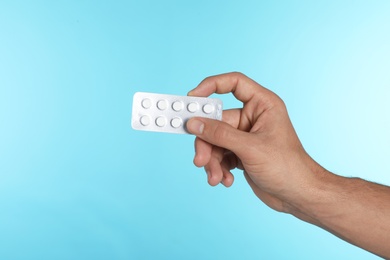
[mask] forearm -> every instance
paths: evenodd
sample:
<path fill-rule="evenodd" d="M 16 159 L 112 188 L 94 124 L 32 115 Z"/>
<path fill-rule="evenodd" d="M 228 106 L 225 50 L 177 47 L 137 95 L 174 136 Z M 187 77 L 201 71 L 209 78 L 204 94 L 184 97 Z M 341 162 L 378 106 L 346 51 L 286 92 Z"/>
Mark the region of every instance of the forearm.
<path fill-rule="evenodd" d="M 290 213 L 301 219 L 321 227 L 349 242 L 383 257 L 390 258 L 390 188 L 385 186 L 369 182 L 356 178 L 347 178 L 335 175 L 324 170 L 320 172 L 316 172 L 316 183 L 304 193 L 302 197 L 290 203 Z"/>

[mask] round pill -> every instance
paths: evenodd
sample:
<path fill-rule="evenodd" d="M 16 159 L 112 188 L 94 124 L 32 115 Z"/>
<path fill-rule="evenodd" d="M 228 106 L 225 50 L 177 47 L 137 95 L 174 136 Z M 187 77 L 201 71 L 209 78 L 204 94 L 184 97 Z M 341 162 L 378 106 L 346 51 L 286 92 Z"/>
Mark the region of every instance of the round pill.
<path fill-rule="evenodd" d="M 197 111 L 199 106 L 198 107 L 198 103 L 193 102 L 189 104 L 188 104 L 187 108 L 189 112 L 193 113 Z"/>
<path fill-rule="evenodd" d="M 151 107 L 152 103 L 150 99 L 146 98 L 142 100 L 142 104 L 141 102 L 143 108 L 147 109 Z"/>
<path fill-rule="evenodd" d="M 168 104 L 166 100 L 159 100 L 157 103 L 157 105 L 158 109 L 163 110 L 165 110 L 167 108 Z"/>
<path fill-rule="evenodd" d="M 214 106 L 210 104 L 205 104 L 203 107 L 203 109 L 204 113 L 209 114 L 213 112 L 214 110 Z"/>
<path fill-rule="evenodd" d="M 146 126 L 150 124 L 150 117 L 146 115 L 142 116 L 140 119 L 140 123 L 144 126 Z"/>
<path fill-rule="evenodd" d="M 180 101 L 176 101 L 172 104 L 172 108 L 174 111 L 178 111 L 177 112 L 182 110 L 183 106 L 183 103 Z"/>
<path fill-rule="evenodd" d="M 166 118 L 162 116 L 161 116 L 157 118 L 155 122 L 157 126 L 162 127 L 166 125 Z"/>
<path fill-rule="evenodd" d="M 182 124 L 182 120 L 180 118 L 176 117 L 172 119 L 171 122 L 171 126 L 175 128 L 177 128 L 181 126 Z"/>

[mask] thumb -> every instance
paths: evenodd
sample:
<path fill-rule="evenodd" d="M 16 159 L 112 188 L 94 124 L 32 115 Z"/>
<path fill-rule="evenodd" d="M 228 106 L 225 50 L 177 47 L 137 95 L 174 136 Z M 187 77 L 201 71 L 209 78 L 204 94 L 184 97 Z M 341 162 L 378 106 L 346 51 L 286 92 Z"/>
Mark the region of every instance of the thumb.
<path fill-rule="evenodd" d="M 209 143 L 220 147 L 225 148 L 231 151 L 239 156 L 243 154 L 245 149 L 250 145 L 247 133 L 239 130 L 224 122 L 207 118 L 196 117 L 188 120 L 186 125 L 187 129 L 190 133 L 195 135 L 200 138 Z"/>

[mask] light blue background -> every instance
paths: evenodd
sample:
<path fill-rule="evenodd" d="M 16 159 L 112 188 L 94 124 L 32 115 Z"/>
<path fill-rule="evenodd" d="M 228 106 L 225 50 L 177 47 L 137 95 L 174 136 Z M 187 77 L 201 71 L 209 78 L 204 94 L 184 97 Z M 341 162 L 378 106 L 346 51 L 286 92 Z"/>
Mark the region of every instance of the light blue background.
<path fill-rule="evenodd" d="M 323 230 L 267 208 L 252 193 L 241 173 L 237 171 L 235 184 L 230 188 L 208 186 L 204 172 L 192 165 L 193 136 L 133 131 L 130 127 L 132 96 L 137 91 L 144 91 L 184 95 L 206 76 L 231 71 L 241 71 L 278 94 L 285 100 L 293 123 L 307 151 L 319 162 L 330 170 L 346 176 L 355 176 L 390 185 L 389 146 L 390 112 L 390 1 L 93 1 L 1 1 L 0 6 L 0 259 L 377 259 L 372 255 L 346 243 Z M 222 96 L 226 109 L 241 105 L 229 96 Z"/>

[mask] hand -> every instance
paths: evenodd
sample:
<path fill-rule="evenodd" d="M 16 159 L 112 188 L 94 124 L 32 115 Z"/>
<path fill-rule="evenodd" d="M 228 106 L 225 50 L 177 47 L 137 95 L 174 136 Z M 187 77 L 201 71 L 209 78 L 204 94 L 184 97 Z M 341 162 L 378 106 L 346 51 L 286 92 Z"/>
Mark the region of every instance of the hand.
<path fill-rule="evenodd" d="M 195 96 L 208 96 L 213 93 L 225 93 L 232 92 L 237 99 L 243 102 L 243 108 L 224 111 L 222 122 L 205 118 L 192 118 L 187 123 L 187 130 L 196 135 L 194 164 L 199 167 L 204 167 L 208 175 L 209 185 L 216 185 L 221 182 L 227 187 L 233 184 L 232 169 L 237 168 L 244 170 L 245 177 L 255 193 L 262 201 L 275 210 L 288 213 L 331 232 L 349 242 L 385 258 L 390 258 L 390 248 L 387 243 L 390 239 L 390 187 L 368 182 L 358 178 L 348 178 L 336 175 L 319 166 L 304 150 L 293 128 L 283 101 L 276 95 L 240 73 L 231 73 L 207 78 L 188 94 Z"/>
<path fill-rule="evenodd" d="M 207 78 L 194 89 L 187 94 L 191 96 L 208 96 L 214 93 L 222 94 L 232 92 L 237 99 L 243 102 L 243 108 L 224 111 L 222 121 L 203 118 L 193 118 L 188 121 L 187 126 L 189 132 L 197 136 L 195 140 L 195 153 L 194 164 L 199 167 L 203 167 L 207 173 L 209 184 L 213 186 L 221 183 L 228 187 L 232 185 L 234 179 L 231 169 L 238 168 L 244 170 L 245 177 L 256 195 L 269 206 L 275 210 L 287 212 L 288 201 L 305 189 L 310 189 L 310 183 L 314 178 L 313 171 L 320 171 L 321 167 L 311 159 L 302 146 L 294 130 L 283 102 L 277 95 L 258 84 L 241 73 L 230 73 Z"/>

